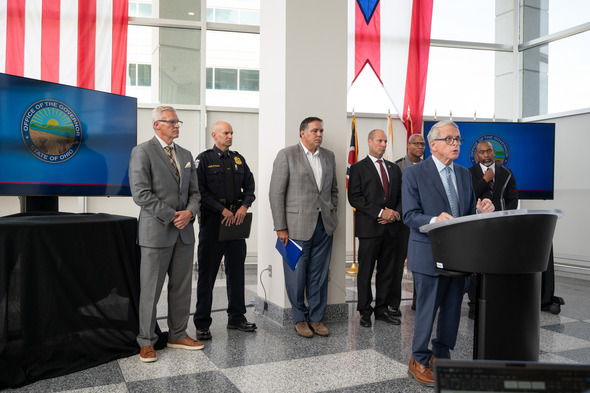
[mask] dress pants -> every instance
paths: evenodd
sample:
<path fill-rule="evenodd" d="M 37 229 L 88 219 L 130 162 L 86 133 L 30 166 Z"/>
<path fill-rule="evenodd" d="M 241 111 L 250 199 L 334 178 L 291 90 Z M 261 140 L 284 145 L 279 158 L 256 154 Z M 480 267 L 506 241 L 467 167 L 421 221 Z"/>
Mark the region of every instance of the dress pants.
<path fill-rule="evenodd" d="M 187 336 L 186 330 L 190 311 L 190 300 L 192 289 L 192 274 L 194 250 L 194 244 L 184 244 L 178 236 L 175 246 L 160 248 L 141 247 L 140 284 L 139 319 L 139 332 L 137 340 L 140 347 L 154 345 L 159 337 L 155 334 L 156 316 L 156 308 L 167 273 L 168 275 L 168 317 L 167 321 L 169 330 L 168 341 L 179 341 Z"/>
<path fill-rule="evenodd" d="M 198 259 L 197 297 L 196 311 L 193 317 L 196 329 L 200 330 L 209 328 L 212 322 L 211 313 L 212 308 L 214 284 L 218 273 L 222 257 L 226 256 L 224 260 L 226 277 L 228 305 L 227 311 L 229 324 L 238 324 L 246 321 L 245 312 L 246 314 L 244 287 L 245 276 L 244 271 L 244 266 L 246 254 L 246 243 L 244 239 L 218 242 L 221 214 L 211 214 L 206 217 L 199 230 Z"/>
<path fill-rule="evenodd" d="M 283 262 L 286 290 L 292 309 L 292 317 L 294 323 L 305 321 L 318 322 L 322 321 L 326 310 L 328 286 L 328 275 L 332 249 L 333 236 L 327 235 L 320 215 L 311 239 L 306 241 L 291 239 L 302 247 L 302 253 L 297 263 L 295 270 L 291 269 L 286 261 Z M 308 306 L 304 303 L 307 296 Z"/>
<path fill-rule="evenodd" d="M 466 280 L 464 276 L 432 276 L 413 272 L 417 294 L 417 298 L 412 349 L 412 354 L 415 360 L 423 365 L 428 365 L 431 355 L 440 358 L 450 358 L 450 350 L 454 349 L 456 341 L 460 318 L 462 300 L 465 292 Z M 428 347 L 437 311 L 438 317 L 435 338 L 432 339 L 432 351 Z"/>
<path fill-rule="evenodd" d="M 387 311 L 389 303 L 391 289 L 394 284 L 396 265 L 395 260 L 397 237 L 384 234 L 383 236 L 375 238 L 359 238 L 359 262 L 357 278 L 357 285 L 358 297 L 357 310 L 362 314 L 369 315 L 374 311 L 371 305 L 373 298 L 371 284 L 375 263 L 377 264 L 376 279 L 375 285 L 376 289 L 374 310 L 377 315 Z"/>
<path fill-rule="evenodd" d="M 394 265 L 393 278 L 391 289 L 389 295 L 389 306 L 399 308 L 401 301 L 403 271 L 407 255 L 409 235 L 410 235 L 410 229 L 400 222 L 398 232 L 398 238 L 396 246 Z"/>

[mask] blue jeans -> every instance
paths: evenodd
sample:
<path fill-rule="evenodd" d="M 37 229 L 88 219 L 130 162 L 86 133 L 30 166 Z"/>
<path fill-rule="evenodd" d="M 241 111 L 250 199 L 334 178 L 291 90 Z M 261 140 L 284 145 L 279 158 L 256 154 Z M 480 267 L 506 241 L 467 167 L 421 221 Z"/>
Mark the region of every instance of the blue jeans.
<path fill-rule="evenodd" d="M 319 216 L 314 233 L 309 241 L 293 240 L 302 247 L 302 253 L 293 272 L 285 260 L 283 262 L 286 290 L 292 309 L 293 322 L 307 321 L 318 322 L 322 321 L 325 313 L 327 301 L 328 279 L 329 266 L 332 252 L 332 237 L 325 232 L 321 216 Z M 307 296 L 308 306 L 304 303 Z"/>

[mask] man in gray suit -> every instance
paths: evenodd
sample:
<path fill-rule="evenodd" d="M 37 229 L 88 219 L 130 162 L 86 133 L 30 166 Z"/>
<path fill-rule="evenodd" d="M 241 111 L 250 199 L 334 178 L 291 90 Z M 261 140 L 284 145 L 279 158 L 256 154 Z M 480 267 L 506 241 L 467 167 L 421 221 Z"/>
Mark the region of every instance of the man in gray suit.
<path fill-rule="evenodd" d="M 189 316 L 195 239 L 193 223 L 199 209 L 200 197 L 196 171 L 191 153 L 172 142 L 178 137 L 181 124 L 174 108 L 169 106 L 159 106 L 152 111 L 152 118 L 155 135 L 152 139 L 137 146 L 132 150 L 129 171 L 130 185 L 134 202 L 140 207 L 138 240 L 141 247 L 139 318 L 139 333 L 137 339 L 140 348 L 140 360 L 144 362 L 155 362 L 157 358 L 153 346 L 158 340 L 155 332 L 156 316 L 156 308 L 166 275 L 168 273 L 168 347 L 195 350 L 202 349 L 204 345 L 188 336 L 186 329 Z"/>
<path fill-rule="evenodd" d="M 300 143 L 283 149 L 278 153 L 273 165 L 269 194 L 271 208 L 275 230 L 279 239 L 287 245 L 290 238 L 302 247 L 302 253 L 294 270 L 284 261 L 284 270 L 286 290 L 292 309 L 293 322 L 298 335 L 310 338 L 315 334 L 326 337 L 330 333 L 322 321 L 326 310 L 328 282 L 328 272 L 331 256 L 333 234 L 338 223 L 337 214 L 338 194 L 335 159 L 333 152 L 320 147 L 323 139 L 323 121 L 316 117 L 307 117 L 300 125 Z M 309 307 L 305 305 L 306 296 Z"/>

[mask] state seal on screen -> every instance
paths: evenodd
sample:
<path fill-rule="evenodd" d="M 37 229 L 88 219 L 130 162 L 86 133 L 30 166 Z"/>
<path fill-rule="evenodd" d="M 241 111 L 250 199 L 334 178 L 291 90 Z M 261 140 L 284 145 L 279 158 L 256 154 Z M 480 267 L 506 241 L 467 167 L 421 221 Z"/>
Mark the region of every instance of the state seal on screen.
<path fill-rule="evenodd" d="M 67 105 L 57 100 L 47 99 L 36 102 L 29 107 L 23 115 L 21 126 L 22 138 L 30 153 L 39 159 L 51 163 L 58 163 L 66 161 L 73 157 L 79 149 L 82 139 L 82 126 L 75 112 Z"/>
<path fill-rule="evenodd" d="M 470 162 L 472 166 L 478 163 L 475 153 L 476 153 L 477 147 L 478 144 L 483 141 L 487 141 L 491 143 L 495 151 L 494 157 L 494 161 L 499 163 L 500 165 L 507 166 L 510 160 L 510 150 L 509 146 L 504 139 L 496 135 L 492 134 L 485 134 L 475 139 L 475 140 L 470 147 L 469 156 Z"/>

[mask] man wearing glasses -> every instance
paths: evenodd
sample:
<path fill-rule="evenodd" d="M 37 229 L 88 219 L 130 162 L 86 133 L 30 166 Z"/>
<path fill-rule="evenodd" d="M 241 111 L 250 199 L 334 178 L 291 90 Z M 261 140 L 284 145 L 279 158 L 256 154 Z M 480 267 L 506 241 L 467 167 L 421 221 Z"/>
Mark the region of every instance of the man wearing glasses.
<path fill-rule="evenodd" d="M 173 142 L 178 136 L 181 123 L 174 108 L 169 106 L 159 106 L 153 110 L 152 117 L 155 136 L 150 140 L 135 147 L 131 154 L 129 173 L 130 184 L 133 200 L 141 208 L 139 217 L 138 240 L 141 250 L 139 317 L 139 333 L 137 339 L 140 349 L 140 360 L 144 362 L 153 362 L 157 360 L 154 345 L 158 338 L 155 332 L 156 320 L 156 308 L 166 276 L 168 274 L 168 347 L 192 350 L 198 350 L 204 347 L 202 343 L 191 338 L 186 331 L 190 309 L 191 287 L 195 237 L 193 223 L 199 209 L 200 197 L 196 171 L 191 153 Z"/>
<path fill-rule="evenodd" d="M 403 221 L 410 229 L 410 236 L 408 248 L 408 266 L 414 275 L 417 297 L 412 353 L 409 365 L 408 374 L 422 384 L 434 386 L 434 379 L 430 366 L 434 358 L 450 358 L 450 352 L 455 346 L 460 317 L 462 299 L 465 291 L 465 277 L 438 275 L 434 269 L 434 262 L 428 234 L 420 233 L 419 228 L 427 224 L 462 216 L 493 211 L 494 207 L 490 199 L 476 200 L 469 170 L 453 163 L 459 154 L 462 139 L 457 125 L 451 121 L 441 121 L 434 125 L 428 135 L 428 142 L 432 155 L 427 159 L 404 170 L 402 184 Z M 432 349 L 429 349 L 429 342 L 438 311 L 436 334 L 432 341 Z"/>
<path fill-rule="evenodd" d="M 401 283 L 403 276 L 403 268 L 407 253 L 410 230 L 406 225 L 401 225 L 398 236 L 398 245 L 396 249 L 395 263 L 397 276 L 394 281 L 394 285 L 391 287 L 389 305 L 389 310 L 392 315 L 399 317 L 401 316 L 401 312 L 399 308 L 401 301 Z M 408 138 L 407 155 L 394 162 L 400 167 L 402 173 L 408 167 L 418 163 L 422 161 L 422 156 L 424 155 L 425 145 L 424 139 L 421 134 L 413 134 Z M 413 295 L 412 310 L 415 310 L 416 296 L 416 292 L 414 287 Z M 395 210 L 401 211 L 400 207 Z"/>

